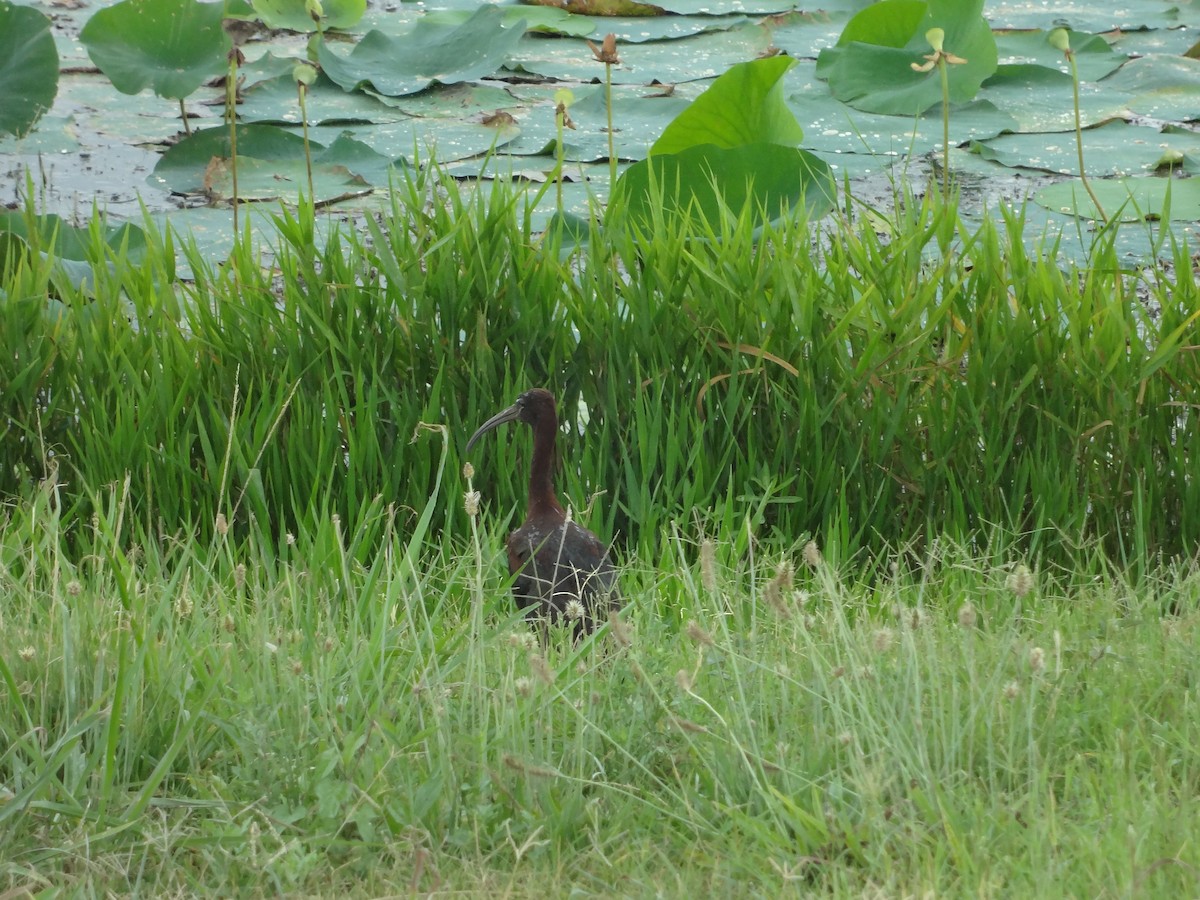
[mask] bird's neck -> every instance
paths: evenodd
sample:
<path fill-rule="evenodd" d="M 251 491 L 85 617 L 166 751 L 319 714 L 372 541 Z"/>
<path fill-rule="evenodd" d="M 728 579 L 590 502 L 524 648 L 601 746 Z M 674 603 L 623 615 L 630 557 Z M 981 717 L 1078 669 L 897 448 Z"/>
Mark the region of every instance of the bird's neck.
<path fill-rule="evenodd" d="M 563 515 L 563 511 L 555 494 L 553 476 L 556 452 L 557 421 L 540 421 L 534 432 L 534 441 L 528 493 L 528 514 L 530 518 L 540 515 L 554 514 Z"/>

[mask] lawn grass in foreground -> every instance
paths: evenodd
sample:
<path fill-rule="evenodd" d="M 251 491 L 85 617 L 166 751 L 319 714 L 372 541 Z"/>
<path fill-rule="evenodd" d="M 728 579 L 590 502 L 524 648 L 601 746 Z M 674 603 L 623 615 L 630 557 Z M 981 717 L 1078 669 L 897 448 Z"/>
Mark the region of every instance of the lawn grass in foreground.
<path fill-rule="evenodd" d="M 272 549 L 251 538 L 115 540 L 130 505 L 121 485 L 98 496 L 92 523 L 64 521 L 51 482 L 27 503 L 5 507 L 0 525 L 0 891 L 62 889 L 101 893 L 268 893 L 369 895 L 444 890 L 531 897 L 581 892 L 679 895 L 691 892 L 1070 896 L 1187 896 L 1198 888 L 1200 717 L 1196 715 L 1200 572 L 1168 565 L 1131 584 L 1088 546 L 1071 572 L 1036 572 L 1000 551 L 934 542 L 918 552 L 887 551 L 876 564 L 825 561 L 814 544 L 767 551 L 747 534 L 666 532 L 653 555 L 627 557 L 621 585 L 630 606 L 593 644 L 540 643 L 513 614 L 498 559 L 499 538 L 486 527 L 475 539 L 460 507 L 461 539 L 401 535 L 385 512 L 376 554 L 356 560 L 352 537 L 338 520 Z"/>

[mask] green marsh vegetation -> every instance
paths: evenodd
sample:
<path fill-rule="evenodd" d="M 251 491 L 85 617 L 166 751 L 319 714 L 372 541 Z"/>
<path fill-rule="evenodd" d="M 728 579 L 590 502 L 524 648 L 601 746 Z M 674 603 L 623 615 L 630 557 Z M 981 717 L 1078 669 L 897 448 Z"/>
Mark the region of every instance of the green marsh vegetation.
<path fill-rule="evenodd" d="M 272 269 L 247 241 L 220 267 L 148 226 L 145 247 L 116 242 L 99 227 L 83 238 L 91 278 L 67 278 L 49 242 L 6 252 L 3 451 L 0 856 L 6 889 L 299 892 L 657 890 L 1003 893 L 1185 892 L 1195 885 L 1197 534 L 1194 446 L 1196 289 L 1186 247 L 1171 248 L 1176 272 L 1121 270 L 1106 231 L 1096 239 L 1090 269 L 1066 268 L 1013 217 L 969 231 L 939 196 L 900 196 L 896 213 L 831 217 L 823 231 L 791 218 L 756 230 L 749 214 L 705 226 L 675 216 L 650 230 L 607 228 L 570 252 L 533 230 L 522 200 L 503 186 L 464 197 L 430 170 L 396 190 L 392 215 L 315 245 L 312 207 L 281 214 Z M 581 517 L 614 541 L 629 609 L 593 643 L 538 645 L 515 616 L 498 556 L 503 531 L 520 512 L 527 449 L 519 437 L 473 459 L 483 512 L 467 517 L 460 447 L 489 409 L 531 382 L 555 385 L 568 421 L 559 483 Z M 195 280 L 173 276 L 178 246 Z"/>

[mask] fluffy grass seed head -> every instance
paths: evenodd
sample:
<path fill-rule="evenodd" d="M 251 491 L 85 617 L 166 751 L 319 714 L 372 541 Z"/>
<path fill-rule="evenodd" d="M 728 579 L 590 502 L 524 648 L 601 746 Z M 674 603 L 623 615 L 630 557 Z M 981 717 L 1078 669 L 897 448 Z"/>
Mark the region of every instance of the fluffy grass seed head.
<path fill-rule="evenodd" d="M 676 674 L 675 678 L 676 684 L 680 691 L 684 693 L 690 693 L 693 685 L 691 673 L 686 669 L 679 669 Z"/>
<path fill-rule="evenodd" d="M 554 672 L 549 665 L 545 657 L 540 654 L 530 654 L 529 659 L 530 667 L 536 677 L 548 686 L 553 685 L 556 677 Z"/>
<path fill-rule="evenodd" d="M 822 562 L 822 555 L 816 541 L 810 539 L 804 546 L 802 552 L 802 559 L 806 566 L 816 569 Z"/>
<path fill-rule="evenodd" d="M 715 544 L 711 539 L 705 538 L 700 544 L 700 562 L 701 582 L 705 590 L 711 592 L 716 590 L 716 561 Z"/>
<path fill-rule="evenodd" d="M 893 647 L 895 640 L 895 633 L 891 628 L 881 627 L 874 632 L 872 639 L 872 645 L 874 650 L 881 655 L 888 653 Z"/>
<path fill-rule="evenodd" d="M 1045 652 L 1043 648 L 1034 646 L 1030 651 L 1029 656 L 1029 666 L 1032 673 L 1039 674 L 1045 669 Z"/>
<path fill-rule="evenodd" d="M 1010 572 L 1006 580 L 1007 587 L 1016 597 L 1023 598 L 1031 592 L 1035 585 L 1035 578 L 1033 573 L 1025 563 L 1020 563 Z"/>
<path fill-rule="evenodd" d="M 28 645 L 21 648 L 18 652 L 18 656 L 22 661 L 27 663 L 32 661 L 36 655 L 35 647 Z"/>
<path fill-rule="evenodd" d="M 629 647 L 632 643 L 632 632 L 627 623 L 622 620 L 616 611 L 610 611 L 608 615 L 608 620 L 611 634 L 618 645 L 622 647 Z"/>
<path fill-rule="evenodd" d="M 968 601 L 961 606 L 958 612 L 958 623 L 963 629 L 968 630 L 975 628 L 978 619 L 976 610 L 972 604 Z"/>
<path fill-rule="evenodd" d="M 686 636 L 695 643 L 701 646 L 708 647 L 714 646 L 715 642 L 710 634 L 694 620 L 690 620 L 685 629 Z"/>
<path fill-rule="evenodd" d="M 582 619 L 586 611 L 582 602 L 577 598 L 573 598 L 565 604 L 564 613 L 567 619 L 574 621 Z"/>
<path fill-rule="evenodd" d="M 229 528 L 228 521 L 224 513 L 217 513 L 214 524 L 214 528 L 218 535 L 223 537 L 227 535 Z"/>
<path fill-rule="evenodd" d="M 82 586 L 78 580 L 70 580 L 66 586 L 66 591 L 69 596 L 74 597 L 79 596 L 82 591 Z"/>

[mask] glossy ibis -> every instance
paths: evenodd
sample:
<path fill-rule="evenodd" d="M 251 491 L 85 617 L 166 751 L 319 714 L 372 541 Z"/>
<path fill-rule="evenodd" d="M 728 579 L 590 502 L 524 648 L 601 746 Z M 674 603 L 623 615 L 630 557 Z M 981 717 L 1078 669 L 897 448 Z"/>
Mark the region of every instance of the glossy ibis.
<path fill-rule="evenodd" d="M 532 389 L 521 394 L 513 405 L 489 418 L 468 440 L 467 452 L 483 434 L 505 423 L 516 421 L 527 423 L 534 430 L 533 453 L 530 469 L 526 520 L 506 539 L 510 573 L 516 576 L 512 591 L 517 603 L 529 618 L 572 623 L 575 636 L 590 632 L 603 621 L 614 602 L 615 572 L 602 542 L 593 533 L 570 520 L 556 497 L 553 480 L 558 422 L 554 395 L 544 389 Z"/>

